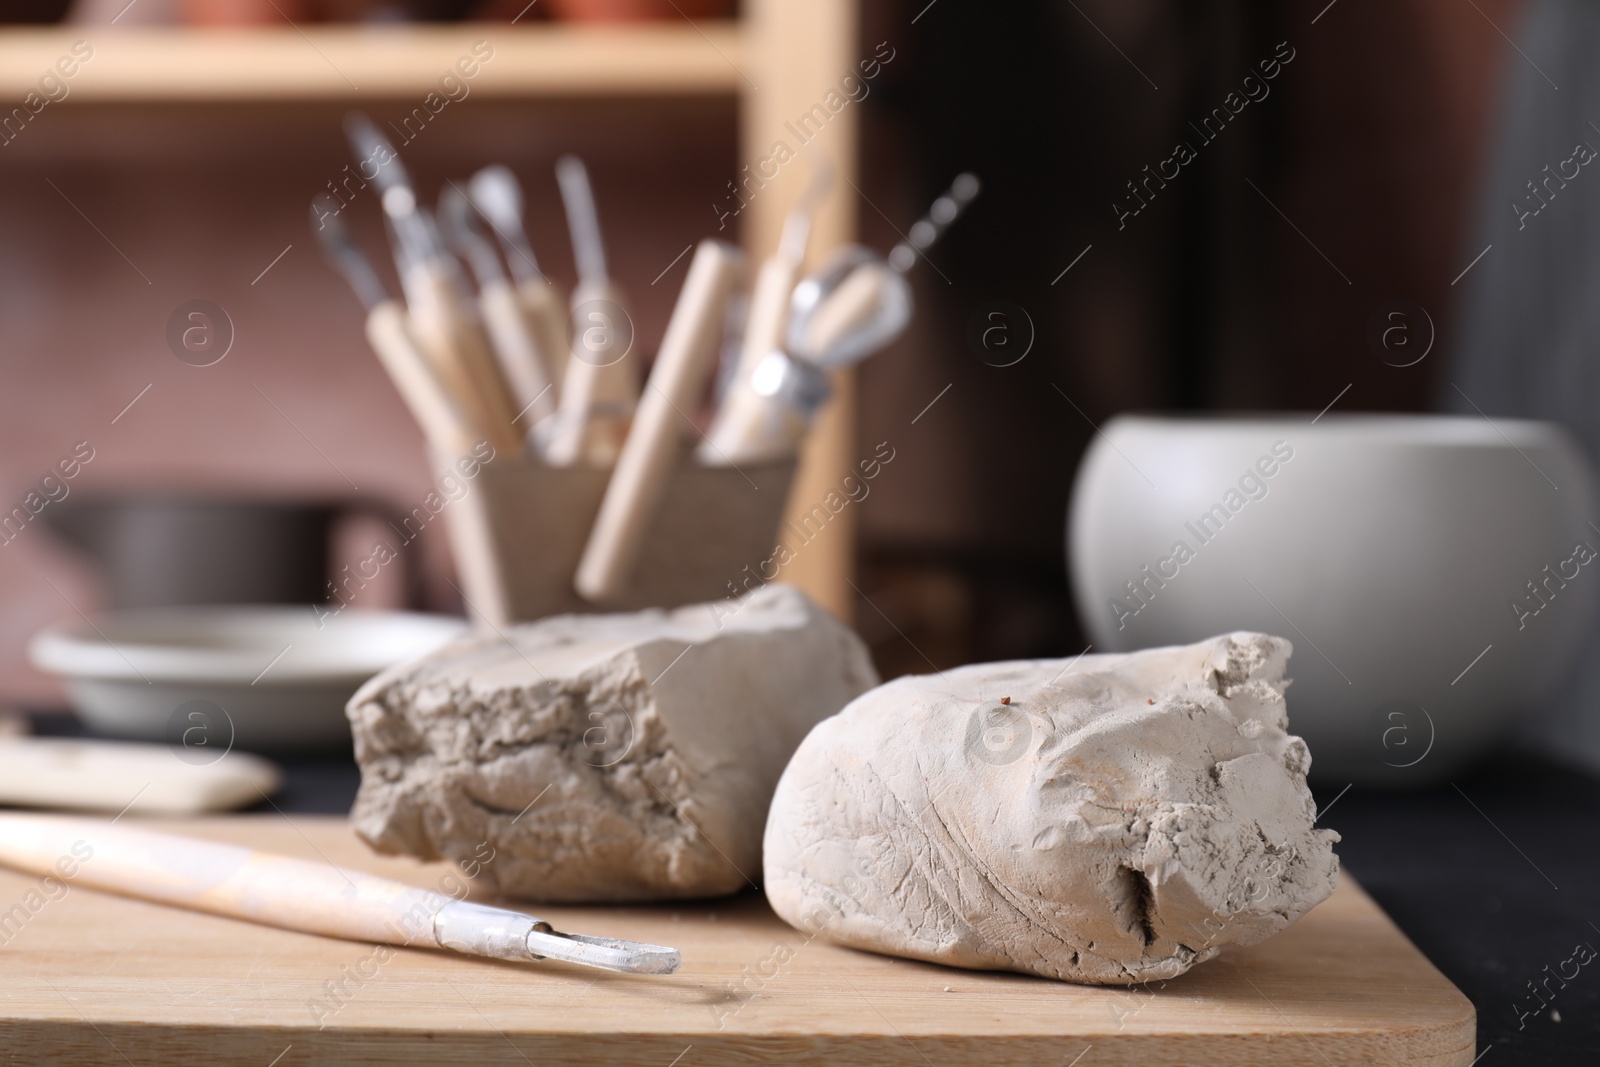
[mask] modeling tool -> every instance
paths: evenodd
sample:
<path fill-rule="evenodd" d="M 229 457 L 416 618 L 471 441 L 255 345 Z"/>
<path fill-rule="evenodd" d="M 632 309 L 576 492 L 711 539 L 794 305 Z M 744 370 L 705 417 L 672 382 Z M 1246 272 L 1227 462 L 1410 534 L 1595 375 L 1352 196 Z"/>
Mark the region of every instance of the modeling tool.
<path fill-rule="evenodd" d="M 367 312 L 365 328 L 367 339 L 431 446 L 448 456 L 465 455 L 474 446 L 474 427 L 463 411 L 462 399 L 453 393 L 412 332 L 405 309 L 389 295 L 335 213 L 313 204 L 311 211 L 312 226 L 327 258 L 346 278 Z"/>
<path fill-rule="evenodd" d="M 964 172 L 885 258 L 861 245 L 846 245 L 828 257 L 822 268 L 796 285 L 790 298 L 784 344 L 764 354 L 752 374 L 747 393 L 730 394 L 728 403 L 738 403 L 732 417 L 716 420 L 723 436 L 702 445 L 698 456 L 710 466 L 777 460 L 795 454 L 811 421 L 832 393 L 828 374 L 860 361 L 894 341 L 910 321 L 914 300 L 904 275 L 980 191 L 977 178 Z"/>
<path fill-rule="evenodd" d="M 569 353 L 567 335 L 567 308 L 557 289 L 540 268 L 524 226 L 522 189 L 515 175 L 504 165 L 493 165 L 476 172 L 468 184 L 468 195 L 489 223 L 499 241 L 525 313 L 528 319 L 547 378 L 559 388 Z"/>
<path fill-rule="evenodd" d="M 744 260 L 737 247 L 707 238 L 696 251 L 631 426 L 576 573 L 575 584 L 578 593 L 595 604 L 611 601 L 623 594 L 674 464 L 680 459 L 684 431 L 692 426 L 687 414 L 698 406 L 712 370 L 726 316 L 727 305 Z"/>
<path fill-rule="evenodd" d="M 0 864 L 40 876 L 62 877 L 60 864 L 72 863 L 72 884 L 270 926 L 355 941 L 451 950 L 469 955 L 520 961 L 557 960 L 614 971 L 644 974 L 671 974 L 680 964 L 678 951 L 669 947 L 562 932 L 534 915 L 476 904 L 322 861 L 307 861 L 204 840 L 71 817 L 0 813 Z"/>
<path fill-rule="evenodd" d="M 521 301 L 496 252 L 493 240 L 482 229 L 482 217 L 465 192 L 452 182 L 441 191 L 438 222 L 446 242 L 471 267 L 479 286 L 478 306 L 501 371 L 514 392 L 518 410 L 515 419 L 524 434 L 556 410 L 556 396 L 530 322 Z"/>
<path fill-rule="evenodd" d="M 790 298 L 800 266 L 804 260 L 815 212 L 834 185 L 835 172 L 825 156 L 817 152 L 808 157 L 814 167 L 810 182 L 787 216 L 776 252 L 761 264 L 749 301 L 744 337 L 735 366 L 722 384 L 721 406 L 699 450 L 700 461 L 708 465 L 730 466 L 727 449 L 739 450 L 746 439 L 759 431 L 751 429 L 751 423 L 764 421 L 768 402 L 752 393 L 752 384 L 757 366 L 768 353 L 782 344 Z"/>
<path fill-rule="evenodd" d="M 358 111 L 347 116 L 346 129 L 358 158 L 378 161 L 373 183 L 380 193 L 382 207 L 396 241 L 396 259 L 413 330 L 440 375 L 469 412 L 476 429 L 497 448 L 513 454 L 521 448 L 521 438 L 513 421 L 517 412 L 466 290 L 459 266 L 444 245 L 430 214 L 421 206 L 397 152 L 372 122 Z"/>
<path fill-rule="evenodd" d="M 569 226 L 580 281 L 572 296 L 571 358 L 562 377 L 562 395 L 550 438 L 545 444 L 546 457 L 553 465 L 611 466 L 616 460 L 639 394 L 635 362 L 628 358 L 633 342 L 633 325 L 621 293 L 610 278 L 591 186 L 583 162 L 567 155 L 557 162 L 556 169 Z"/>

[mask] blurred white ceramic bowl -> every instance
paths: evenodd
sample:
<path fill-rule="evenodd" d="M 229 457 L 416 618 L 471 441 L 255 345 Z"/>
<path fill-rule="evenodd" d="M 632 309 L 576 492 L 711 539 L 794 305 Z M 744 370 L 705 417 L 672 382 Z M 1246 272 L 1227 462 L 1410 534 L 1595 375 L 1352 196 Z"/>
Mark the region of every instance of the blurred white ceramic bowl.
<path fill-rule="evenodd" d="M 318 749 L 350 744 L 344 704 L 365 680 L 391 664 L 430 652 L 467 630 L 466 623 L 456 617 L 407 613 L 345 611 L 319 622 L 309 606 L 194 606 L 118 612 L 52 626 L 35 635 L 28 649 L 32 663 L 60 677 L 80 718 L 96 730 L 117 736 L 164 740 L 187 747 L 229 745 L 266 751 Z"/>
<path fill-rule="evenodd" d="M 1077 473 L 1068 526 L 1068 556 L 1079 613 L 1098 652 L 1190 642 L 1231 630 L 1262 630 L 1292 639 L 1290 729 L 1306 738 L 1313 756 L 1313 774 L 1327 783 L 1422 784 L 1441 781 L 1494 744 L 1518 716 L 1535 711 L 1567 670 L 1591 626 L 1600 594 L 1600 526 L 1590 469 L 1570 436 L 1553 424 L 1420 415 L 1191 418 L 1117 417 L 1096 436 Z"/>

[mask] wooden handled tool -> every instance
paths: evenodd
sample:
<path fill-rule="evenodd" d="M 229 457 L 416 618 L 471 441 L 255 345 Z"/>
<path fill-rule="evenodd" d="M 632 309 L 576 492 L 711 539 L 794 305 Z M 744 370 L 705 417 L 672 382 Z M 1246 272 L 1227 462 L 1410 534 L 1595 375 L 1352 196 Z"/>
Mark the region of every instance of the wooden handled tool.
<path fill-rule="evenodd" d="M 854 267 L 801 324 L 790 331 L 787 350 L 820 366 L 846 365 L 855 361 L 858 354 L 870 353 L 897 336 L 909 322 L 912 301 L 909 288 L 904 278 L 881 260 L 874 258 Z"/>
<path fill-rule="evenodd" d="M 717 353 L 727 305 L 743 265 L 743 257 L 733 245 L 710 239 L 701 242 L 695 254 L 643 394 L 576 573 L 575 586 L 580 595 L 597 604 L 616 600 L 624 591 L 673 466 L 680 456 L 684 428 L 691 426 L 688 414 L 699 404 Z"/>
<path fill-rule="evenodd" d="M 480 228 L 482 217 L 465 192 L 452 182 L 440 193 L 439 224 L 446 241 L 471 267 L 479 286 L 478 307 L 499 367 L 513 393 L 517 412 L 514 418 L 525 436 L 532 426 L 555 412 L 556 398 L 544 359 L 518 293 L 501 264 L 493 242 Z"/>
<path fill-rule="evenodd" d="M 480 287 L 479 309 L 500 366 L 515 395 L 518 412 L 515 418 L 519 426 L 529 428 L 555 413 L 557 402 L 555 383 L 548 377 L 524 302 L 516 288 L 506 278 L 490 279 Z"/>
<path fill-rule="evenodd" d="M 471 451 L 475 444 L 472 424 L 463 415 L 412 330 L 405 310 L 395 300 L 386 300 L 368 311 L 365 329 L 367 339 L 430 444 L 445 456 L 460 457 Z"/>
<path fill-rule="evenodd" d="M 724 444 L 730 462 L 770 462 L 795 454 L 812 419 L 832 393 L 828 373 L 865 358 L 898 336 L 911 317 L 912 296 L 905 279 L 868 248 L 852 245 L 838 250 L 821 269 L 796 286 L 791 297 L 786 344 L 769 352 L 756 369 L 738 427 L 741 433 Z"/>
<path fill-rule="evenodd" d="M 499 241 L 548 379 L 559 388 L 569 353 L 567 334 L 568 310 L 558 291 L 539 267 L 523 221 L 523 196 L 521 186 L 514 174 L 504 165 L 491 165 L 476 172 L 468 183 L 469 197 L 490 225 Z"/>
<path fill-rule="evenodd" d="M 572 296 L 571 356 L 561 377 L 561 400 L 550 439 L 545 443 L 546 459 L 556 466 L 583 464 L 605 467 L 616 463 L 628 424 L 639 395 L 635 363 L 627 358 L 633 339 L 633 328 L 623 295 L 610 279 L 590 182 L 582 162 L 568 155 L 557 162 L 557 175 L 569 224 L 580 281 Z"/>
<path fill-rule="evenodd" d="M 826 373 L 853 364 L 887 345 L 902 332 L 911 317 L 912 291 L 903 276 L 979 192 L 979 181 L 964 172 L 911 229 L 908 239 L 897 244 L 886 259 L 859 245 L 841 247 L 820 270 L 795 286 L 790 297 L 784 344 L 765 353 L 751 375 L 747 389 L 731 390 L 699 454 L 702 463 L 725 466 L 773 460 L 795 454 L 812 419 L 831 393 Z"/>
<path fill-rule="evenodd" d="M 204 912 L 324 936 L 376 943 L 452 950 L 471 955 L 526 961 L 550 958 L 614 971 L 669 975 L 679 967 L 679 952 L 669 947 L 558 932 L 542 919 L 520 912 L 474 904 L 358 871 L 123 825 L 67 817 L 0 813 L 0 864 L 27 872 L 70 880 L 74 884 Z"/>
<path fill-rule="evenodd" d="M 327 258 L 346 278 L 367 311 L 365 330 L 369 342 L 431 446 L 449 456 L 461 456 L 473 448 L 473 420 L 462 411 L 459 396 L 440 376 L 412 332 L 405 309 L 388 295 L 365 257 L 359 252 L 333 207 L 323 200 L 313 202 L 311 212 L 312 226 Z"/>
<path fill-rule="evenodd" d="M 473 428 L 498 449 L 515 452 L 521 445 L 512 420 L 516 412 L 476 315 L 464 293 L 458 265 L 443 244 L 431 216 L 419 204 L 408 175 L 394 147 L 365 115 L 354 111 L 346 116 L 346 131 L 358 159 L 378 161 L 372 180 L 380 193 L 381 205 L 394 240 L 396 260 L 415 336 Z"/>
<path fill-rule="evenodd" d="M 789 307 L 790 296 L 806 252 L 814 211 L 832 187 L 835 172 L 819 154 L 811 182 L 786 219 L 777 251 L 761 264 L 752 291 L 744 336 L 737 363 L 714 421 L 699 449 L 699 460 L 708 466 L 731 466 L 730 452 L 738 453 L 752 437 L 771 436 L 765 427 L 770 421 L 769 403 L 751 392 L 752 381 L 762 360 L 782 343 Z"/>
<path fill-rule="evenodd" d="M 568 334 L 568 308 L 558 289 L 544 275 L 517 279 L 515 287 L 518 299 L 548 377 L 556 389 L 560 389 L 570 353 Z"/>
<path fill-rule="evenodd" d="M 624 307 L 620 291 L 608 283 L 580 285 L 574 290 L 570 353 L 561 381 L 559 406 L 544 450 L 549 463 L 555 466 L 585 465 L 610 468 L 617 460 L 638 395 L 636 365 L 627 358 L 633 327 Z"/>
<path fill-rule="evenodd" d="M 500 372 L 478 318 L 460 290 L 460 282 L 442 260 L 407 263 L 402 276 L 413 331 L 441 379 L 451 383 L 453 393 L 471 399 L 462 402 L 475 408 L 477 429 L 497 449 L 513 455 L 523 446 L 515 424 L 516 411 L 507 385 Z"/>
<path fill-rule="evenodd" d="M 752 291 L 745 340 L 740 349 L 739 362 L 711 427 L 698 449 L 698 458 L 704 465 L 726 467 L 735 464 L 735 456 L 751 459 L 756 457 L 750 449 L 750 441 L 772 437 L 787 438 L 787 432 L 770 430 L 770 404 L 751 390 L 754 373 L 761 360 L 779 344 L 786 315 L 789 295 L 795 282 L 796 266 L 781 257 L 772 257 L 762 264 Z"/>

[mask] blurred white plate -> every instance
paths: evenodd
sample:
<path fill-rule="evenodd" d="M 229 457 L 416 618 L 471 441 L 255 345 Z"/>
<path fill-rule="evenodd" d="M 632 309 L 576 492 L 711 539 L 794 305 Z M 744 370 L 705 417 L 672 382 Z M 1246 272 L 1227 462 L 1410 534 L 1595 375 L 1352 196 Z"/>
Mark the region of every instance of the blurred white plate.
<path fill-rule="evenodd" d="M 182 746 L 189 762 L 203 763 L 234 747 L 275 751 L 337 747 L 350 743 L 343 706 L 361 683 L 387 666 L 431 652 L 467 630 L 465 620 L 443 615 L 346 611 L 319 621 L 308 606 L 194 606 L 118 612 L 51 626 L 34 636 L 28 652 L 34 665 L 61 678 L 77 714 L 94 729 L 114 735 L 165 741 Z"/>

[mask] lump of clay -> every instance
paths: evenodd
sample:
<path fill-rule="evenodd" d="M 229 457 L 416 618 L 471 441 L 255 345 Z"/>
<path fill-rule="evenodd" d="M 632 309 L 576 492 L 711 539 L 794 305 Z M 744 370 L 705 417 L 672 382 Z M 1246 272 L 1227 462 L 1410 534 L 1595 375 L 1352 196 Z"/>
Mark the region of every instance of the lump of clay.
<path fill-rule="evenodd" d="M 734 602 L 616 615 L 562 616 L 472 636 L 376 676 L 347 705 L 363 780 L 351 817 L 357 833 L 380 851 L 450 859 L 503 894 L 553 902 L 636 901 L 732 893 L 759 877 L 762 832 L 773 787 L 806 731 L 878 682 L 861 639 L 792 588 L 772 584 Z"/>
<path fill-rule="evenodd" d="M 897 680 L 869 692 L 810 732 L 778 784 L 765 836 L 765 891 L 778 914 L 797 927 L 846 945 L 968 968 L 1012 970 L 1076 982 L 1130 984 L 1177 976 L 1230 944 L 1252 944 L 1282 930 L 1334 891 L 1338 868 L 1332 831 L 1314 829 L 1315 807 L 1304 780 L 1311 760 L 1303 740 L 1287 734 L 1283 673 L 1292 645 L 1279 637 L 1237 632 L 1192 645 L 1062 661 L 1000 662 Z"/>

